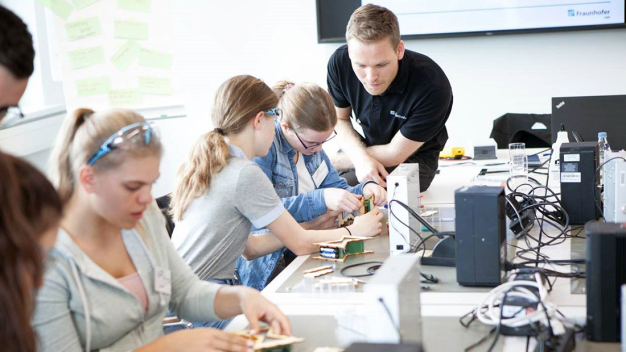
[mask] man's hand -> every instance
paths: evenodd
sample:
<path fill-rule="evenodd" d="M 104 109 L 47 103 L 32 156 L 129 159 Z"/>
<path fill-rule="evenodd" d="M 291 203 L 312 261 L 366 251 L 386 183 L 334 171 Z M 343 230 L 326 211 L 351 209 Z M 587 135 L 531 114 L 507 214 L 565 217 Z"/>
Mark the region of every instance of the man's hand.
<path fill-rule="evenodd" d="M 386 178 L 388 175 L 388 173 L 383 165 L 378 161 L 370 156 L 366 156 L 359 161 L 355 163 L 355 173 L 357 178 L 360 183 L 370 180 L 377 182 L 381 187 L 386 187 Z"/>

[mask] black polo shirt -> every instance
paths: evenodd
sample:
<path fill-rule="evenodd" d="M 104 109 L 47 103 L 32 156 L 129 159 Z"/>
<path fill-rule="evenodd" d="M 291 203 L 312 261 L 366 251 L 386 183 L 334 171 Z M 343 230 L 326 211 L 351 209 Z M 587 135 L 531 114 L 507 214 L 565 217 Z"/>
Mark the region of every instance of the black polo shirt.
<path fill-rule="evenodd" d="M 450 114 L 453 100 L 451 86 L 443 70 L 429 57 L 406 49 L 403 59 L 399 61 L 398 75 L 383 94 L 375 96 L 368 93 L 358 79 L 352 68 L 347 46 L 345 45 L 336 50 L 329 60 L 327 81 L 329 92 L 336 106 L 342 108 L 351 107 L 357 121 L 363 128 L 366 146 L 389 144 L 399 130 L 406 139 L 425 143 L 420 149 L 406 160 L 410 162 L 422 161 L 432 168 L 433 177 L 437 166 L 439 152 L 443 149 L 448 136 L 445 124 Z"/>

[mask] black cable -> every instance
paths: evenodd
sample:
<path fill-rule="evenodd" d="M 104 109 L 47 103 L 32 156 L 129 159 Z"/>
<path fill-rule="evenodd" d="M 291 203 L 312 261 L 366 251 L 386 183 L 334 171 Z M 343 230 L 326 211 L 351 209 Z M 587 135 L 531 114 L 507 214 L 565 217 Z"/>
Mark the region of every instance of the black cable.
<path fill-rule="evenodd" d="M 394 191 L 391 197 L 392 200 L 388 202 L 388 208 L 390 215 L 416 235 L 420 240 L 422 239 L 421 235 L 414 229 L 412 228 L 407 224 L 406 224 L 395 215 L 392 209 L 392 205 L 391 203 L 395 201 L 396 202 L 400 204 L 405 204 L 394 199 L 395 194 L 398 184 L 397 182 L 396 184 L 396 188 L 395 186 Z M 419 250 L 419 248 L 412 245 L 411 242 L 410 235 L 408 241 L 403 235 L 402 237 L 403 239 L 408 246 L 412 249 Z M 395 230 L 399 232 L 391 222 L 390 221 L 390 226 L 392 226 Z"/>
<path fill-rule="evenodd" d="M 459 318 L 459 322 L 463 327 L 468 328 L 471 324 L 471 323 L 477 319 L 477 314 L 476 309 L 473 309 L 473 310 L 467 313 Z M 464 319 L 467 317 L 471 317 L 469 321 L 466 323 L 465 324 Z"/>
<path fill-rule="evenodd" d="M 406 204 L 395 199 L 392 199 L 389 203 L 389 208 L 391 208 L 391 204 L 394 202 L 398 203 L 401 206 L 408 212 L 432 233 L 437 233 L 438 231 L 431 225 L 427 222 L 412 209 L 407 205 Z"/>
<path fill-rule="evenodd" d="M 407 242 L 411 248 L 416 250 L 416 252 L 419 251 L 420 246 L 423 245 L 422 257 L 424 257 L 426 249 L 425 241 L 430 238 L 434 236 L 454 236 L 454 232 L 440 232 L 433 227 L 425 220 L 406 204 L 397 200 L 393 199 L 388 203 L 388 208 L 392 216 L 402 224 L 408 228 L 417 235 L 420 241 L 416 247 Z M 399 219 L 397 217 L 391 210 L 392 206 L 390 204 L 394 202 L 397 203 L 401 206 L 412 216 L 416 219 L 423 225 L 429 229 L 432 234 L 424 238 L 407 224 L 406 224 Z M 438 278 L 431 274 L 425 274 L 420 271 L 420 275 L 428 282 L 433 283 L 438 283 Z M 395 194 L 395 188 L 394 189 L 394 196 Z"/>
<path fill-rule="evenodd" d="M 536 266 L 541 263 L 552 266 L 565 265 L 570 265 L 574 271 L 565 273 L 543 267 L 534 269 L 541 270 L 542 275 L 546 276 L 546 281 L 551 287 L 554 283 L 547 278 L 549 276 L 556 278 L 582 278 L 586 276 L 579 266 L 582 261 L 553 261 L 547 256 L 541 253 L 542 247 L 561 244 L 568 238 L 579 238 L 582 228 L 569 228 L 569 217 L 556 194 L 548 186 L 534 186 L 529 183 L 522 184 L 514 189 L 510 188 L 510 178 L 507 183 L 509 189 L 512 193 L 507 196 L 507 200 L 517 198 L 523 203 L 528 205 L 522 208 L 517 208 L 510 204 L 519 219 L 522 212 L 530 210 L 538 212 L 541 216 L 535 216 L 535 221 L 539 226 L 539 238 L 529 234 L 529 229 L 524 229 L 522 234 L 527 247 L 525 249 L 509 244 L 518 249 L 516 257 L 525 261 L 523 265 L 517 264 L 508 268 L 527 268 L 527 263 Z M 550 225 L 561 230 L 556 236 L 549 235 L 545 230 L 545 225 Z M 523 193 L 518 190 L 524 186 L 532 187 L 528 193 Z M 545 190 L 545 195 L 537 195 L 537 190 Z M 526 257 L 526 253 L 531 253 L 536 257 L 532 258 Z M 536 246 L 530 243 L 530 240 L 537 242 Z M 545 241 L 543 236 L 550 239 Z M 537 181 L 529 178 L 533 182 Z"/>
<path fill-rule="evenodd" d="M 485 342 L 496 330 L 496 328 L 494 327 L 485 335 L 479 340 L 471 345 L 465 348 L 464 351 L 464 352 L 468 352 Z"/>
<path fill-rule="evenodd" d="M 495 346 L 498 340 L 500 335 L 501 325 L 503 319 L 504 305 L 505 302 L 509 292 L 515 288 L 513 287 L 512 287 L 505 291 L 504 296 L 501 302 L 500 307 L 500 312 L 498 324 L 497 324 L 495 333 L 495 337 L 487 351 L 487 352 L 491 352 Z"/>
<path fill-rule="evenodd" d="M 385 303 L 382 297 L 379 297 L 378 299 L 379 301 L 383 306 L 389 318 L 392 325 L 396 330 L 398 334 L 399 339 L 399 343 L 402 344 L 403 342 L 403 340 L 399 327 L 396 325 L 392 315 L 388 307 Z"/>
<path fill-rule="evenodd" d="M 357 263 L 345 266 L 341 269 L 340 274 L 345 277 L 351 278 L 355 278 L 371 276 L 376 272 L 374 271 L 384 263 L 380 262 L 382 261 L 369 261 L 365 262 Z M 351 269 L 356 267 L 363 266 L 364 265 L 371 265 L 371 266 L 367 268 L 366 274 L 361 274 L 351 275 L 344 273 L 349 269 Z M 378 267 L 375 270 L 374 268 L 374 267 Z"/>

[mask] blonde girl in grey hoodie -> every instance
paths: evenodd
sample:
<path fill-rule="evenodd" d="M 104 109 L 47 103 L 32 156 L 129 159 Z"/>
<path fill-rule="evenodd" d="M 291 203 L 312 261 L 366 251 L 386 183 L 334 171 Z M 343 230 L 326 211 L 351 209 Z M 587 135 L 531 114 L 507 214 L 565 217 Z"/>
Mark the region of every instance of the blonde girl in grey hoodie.
<path fill-rule="evenodd" d="M 51 170 L 54 183 L 66 207 L 55 247 L 51 254 L 54 263 L 46 272 L 43 285 L 38 294 L 33 324 L 39 336 L 39 350 L 44 351 L 247 351 L 252 349 L 246 341 L 215 329 L 195 329 L 176 332 L 163 336 L 162 321 L 168 308 L 182 318 L 192 321 L 210 321 L 228 318 L 244 313 L 255 330 L 261 320 L 286 334 L 291 334 L 288 320 L 279 310 L 256 291 L 248 288 L 224 286 L 199 280 L 179 256 L 170 242 L 164 226 L 164 219 L 151 198 L 151 187 L 159 175 L 161 145 L 156 130 L 139 115 L 129 110 L 113 110 L 95 113 L 83 108 L 66 118 L 53 153 Z"/>

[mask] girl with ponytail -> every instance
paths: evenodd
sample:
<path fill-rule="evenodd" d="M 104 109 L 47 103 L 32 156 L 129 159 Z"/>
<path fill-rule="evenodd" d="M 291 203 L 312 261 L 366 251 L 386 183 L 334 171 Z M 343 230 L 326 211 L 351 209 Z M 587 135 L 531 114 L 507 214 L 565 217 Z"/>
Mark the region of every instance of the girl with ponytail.
<path fill-rule="evenodd" d="M 251 158 L 265 156 L 273 142 L 275 133 L 274 118 L 277 114 L 278 98 L 264 82 L 251 76 L 236 76 L 223 83 L 216 93 L 212 114 L 215 129 L 201 137 L 192 150 L 189 159 L 180 169 L 172 197 L 173 216 L 177 223 L 171 239 L 178 251 L 201 279 L 236 285 L 235 272 L 237 258 L 241 255 L 250 260 L 277 251 L 285 246 L 298 255 L 309 254 L 319 249 L 311 243 L 337 239 L 350 234 L 361 236 L 374 236 L 380 233 L 382 215 L 376 210 L 357 218 L 353 225 L 346 228 L 330 230 L 306 230 L 298 224 L 282 204 L 269 179 Z M 250 235 L 252 225 L 257 228 L 267 228 L 272 232 Z"/>
<path fill-rule="evenodd" d="M 41 285 L 46 254 L 54 245 L 59 222 L 62 214 L 62 207 L 60 199 L 54 188 L 42 173 L 25 161 L 0 152 L 0 317 L 2 317 L 2 327 L 0 331 L 0 339 L 2 350 L 21 352 L 36 352 L 36 333 L 30 323 L 31 315 L 34 311 L 33 298 L 37 288 Z"/>
<path fill-rule="evenodd" d="M 321 146 L 336 135 L 334 129 L 337 122 L 337 117 L 333 101 L 327 92 L 316 84 L 281 81 L 272 88 L 279 99 L 278 106 L 279 115 L 275 122 L 275 135 L 271 148 L 266 156 L 253 159 L 271 181 L 284 206 L 294 218 L 308 228 L 323 229 L 336 225 L 334 221 L 340 211 L 353 212 L 360 208 L 360 200 L 363 195 L 374 195 L 375 205 L 380 206 L 386 203 L 386 190 L 373 181 L 365 182 L 354 187 L 349 186 L 344 178 L 340 177 Z M 278 265 L 285 249 L 282 248 L 266 256 L 248 262 L 243 258 L 238 259 L 237 268 L 243 284 L 262 290 L 267 284 L 270 277 L 276 276 L 284 265 Z M 292 259 L 294 255 L 287 250 L 284 259 Z"/>
<path fill-rule="evenodd" d="M 198 329 L 179 331 L 163 336 L 162 322 L 168 308 L 183 319 L 216 321 L 245 313 L 253 328 L 258 328 L 259 320 L 264 320 L 283 333 L 290 334 L 289 324 L 285 316 L 256 290 L 217 285 L 199 280 L 175 251 L 166 232 L 164 218 L 151 197 L 151 187 L 158 177 L 162 146 L 156 129 L 141 116 L 130 110 L 112 110 L 101 112 L 81 109 L 65 120 L 52 156 L 52 177 L 66 208 L 52 256 L 54 264 L 46 273 L 44 284 L 38 293 L 36 310 L 32 322 L 39 336 L 41 351 L 126 350 L 148 351 L 209 350 L 241 351 L 250 349 L 247 341 L 215 329 Z"/>

